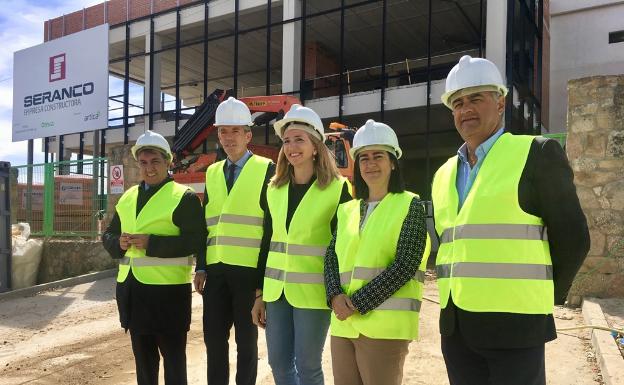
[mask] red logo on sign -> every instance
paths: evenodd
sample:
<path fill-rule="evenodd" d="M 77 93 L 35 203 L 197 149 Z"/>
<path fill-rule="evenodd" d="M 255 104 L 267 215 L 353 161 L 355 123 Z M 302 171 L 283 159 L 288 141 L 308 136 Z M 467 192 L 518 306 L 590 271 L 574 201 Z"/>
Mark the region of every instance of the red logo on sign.
<path fill-rule="evenodd" d="M 49 82 L 52 82 L 65 79 L 66 73 L 66 57 L 64 53 L 49 58 Z"/>

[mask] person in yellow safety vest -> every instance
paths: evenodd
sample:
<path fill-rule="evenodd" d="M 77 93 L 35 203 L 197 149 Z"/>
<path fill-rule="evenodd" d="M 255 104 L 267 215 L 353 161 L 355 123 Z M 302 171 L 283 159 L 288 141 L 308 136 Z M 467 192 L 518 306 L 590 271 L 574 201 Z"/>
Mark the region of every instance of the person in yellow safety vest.
<path fill-rule="evenodd" d="M 252 310 L 252 319 L 255 324 L 266 328 L 268 358 L 276 385 L 323 385 L 324 379 L 321 364 L 322 352 L 328 329 L 330 313 L 324 299 L 323 268 L 323 257 L 335 225 L 335 215 L 338 204 L 352 199 L 348 181 L 341 176 L 329 151 L 324 142 L 324 130 L 320 117 L 311 109 L 294 104 L 284 117 L 274 124 L 276 135 L 282 139 L 283 144 L 278 156 L 276 175 L 271 180 L 267 194 L 270 215 L 266 219 L 265 226 L 272 229 L 269 255 L 262 255 L 258 268 L 264 277 L 263 287 L 257 290 L 256 301 Z"/>
<path fill-rule="evenodd" d="M 268 209 L 266 198 L 267 183 L 275 170 L 275 165 L 271 160 L 251 153 L 247 147 L 252 138 L 252 121 L 250 112 L 246 104 L 230 96 L 217 107 L 215 121 L 219 141 L 227 155 L 227 159 L 214 163 L 207 169 L 204 202 L 205 227 L 208 233 L 206 245 L 198 258 L 194 283 L 196 291 L 203 296 L 203 329 L 207 355 L 207 381 L 209 385 L 227 385 L 229 381 L 229 332 L 234 325 L 237 350 L 236 371 L 236 385 L 254 385 L 256 381 L 258 357 L 257 340 L 258 332 L 249 315 L 254 303 L 255 289 L 260 286 L 257 276 L 258 258 L 261 250 L 267 250 L 271 234 L 265 234 L 263 228 L 264 217 Z"/>
<path fill-rule="evenodd" d="M 355 134 L 351 155 L 355 160 L 354 180 L 356 199 L 338 207 L 338 225 L 325 257 L 325 272 L 326 298 L 333 311 L 331 319 L 331 354 L 335 385 L 399 385 L 402 381 L 404 361 L 411 341 L 418 338 L 418 327 L 426 265 L 430 249 L 430 244 L 426 228 L 424 205 L 417 195 L 406 191 L 398 160 L 402 154 L 395 132 L 386 124 L 369 120 Z"/>
<path fill-rule="evenodd" d="M 556 338 L 552 304 L 563 304 L 574 277 L 589 249 L 589 235 L 586 221 L 576 194 L 572 173 L 563 150 L 556 141 L 505 132 L 503 116 L 507 89 L 496 66 L 486 59 L 463 56 L 448 75 L 442 101 L 451 111 L 457 131 L 465 142 L 454 156 L 438 169 L 434 177 L 432 191 L 436 228 L 440 241 L 436 264 L 441 310 L 440 321 L 441 345 L 451 385 L 475 384 L 508 385 L 545 385 L 545 343 Z"/>
<path fill-rule="evenodd" d="M 158 385 L 159 360 L 161 354 L 164 362 L 164 378 L 167 385 L 187 384 L 186 357 L 186 341 L 191 319 L 191 286 L 193 255 L 198 254 L 203 247 L 206 236 L 199 199 L 192 190 L 173 181 L 167 172 L 173 157 L 167 140 L 158 133 L 146 131 L 131 149 L 133 157 L 137 161 L 142 183 L 128 189 L 118 201 L 114 215 L 102 238 L 104 247 L 113 258 L 119 260 L 119 270 L 117 278 L 116 297 L 121 325 L 124 329 L 129 330 L 135 359 L 137 385 Z"/>

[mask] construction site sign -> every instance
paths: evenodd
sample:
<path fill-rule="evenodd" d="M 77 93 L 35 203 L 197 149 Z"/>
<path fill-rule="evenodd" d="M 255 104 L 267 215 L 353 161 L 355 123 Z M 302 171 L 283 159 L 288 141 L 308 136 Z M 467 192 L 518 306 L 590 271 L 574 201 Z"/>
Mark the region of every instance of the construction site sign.
<path fill-rule="evenodd" d="M 110 168 L 110 183 L 109 194 L 124 194 L 124 180 L 123 165 L 112 165 Z"/>
<path fill-rule="evenodd" d="M 83 206 L 83 183 L 70 183 L 64 182 L 60 183 L 59 200 L 60 204 L 70 205 L 74 205 Z"/>
<path fill-rule="evenodd" d="M 12 142 L 101 129 L 108 127 L 108 41 L 109 25 L 104 24 L 29 48 L 14 52 Z"/>

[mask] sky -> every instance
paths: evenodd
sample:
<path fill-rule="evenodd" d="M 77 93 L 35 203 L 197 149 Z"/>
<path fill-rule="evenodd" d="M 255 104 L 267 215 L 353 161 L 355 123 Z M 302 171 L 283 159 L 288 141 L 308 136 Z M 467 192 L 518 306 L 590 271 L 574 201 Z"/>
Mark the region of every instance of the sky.
<path fill-rule="evenodd" d="M 0 0 L 0 59 L 0 161 L 9 161 L 13 165 L 22 165 L 27 163 L 27 141 L 13 143 L 11 139 L 12 121 L 13 57 L 14 52 L 43 43 L 45 21 L 103 2 L 102 0 Z M 34 163 L 42 163 L 44 159 L 40 138 L 34 142 Z"/>

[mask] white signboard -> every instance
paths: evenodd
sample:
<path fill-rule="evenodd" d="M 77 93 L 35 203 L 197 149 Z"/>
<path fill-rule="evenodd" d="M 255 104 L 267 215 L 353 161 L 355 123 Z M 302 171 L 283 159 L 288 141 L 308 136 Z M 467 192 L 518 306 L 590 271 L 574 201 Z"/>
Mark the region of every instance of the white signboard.
<path fill-rule="evenodd" d="M 123 165 L 114 165 L 110 167 L 110 178 L 109 176 L 110 183 L 109 194 L 124 194 L 124 182 Z"/>
<path fill-rule="evenodd" d="M 108 127 L 108 41 L 109 25 L 105 24 L 100 26 L 76 33 L 23 50 L 14 52 L 12 142 L 45 137 L 101 129 Z"/>
<path fill-rule="evenodd" d="M 59 203 L 69 205 L 83 205 L 83 185 L 80 183 L 74 183 L 62 182 L 60 184 Z"/>
<path fill-rule="evenodd" d="M 39 211 L 43 209 L 44 192 L 42 188 L 38 189 L 33 188 L 31 191 L 31 209 Z M 27 198 L 28 192 L 25 186 L 21 191 L 21 209 L 27 209 Z"/>

